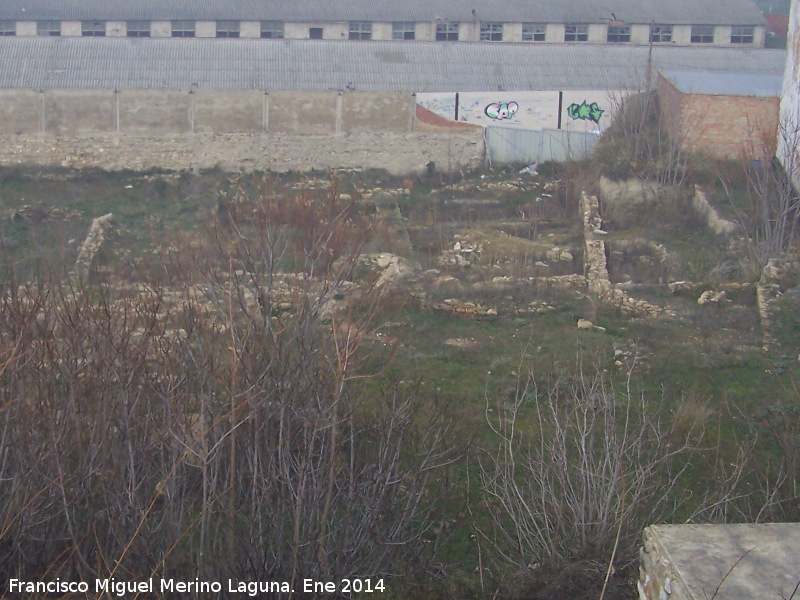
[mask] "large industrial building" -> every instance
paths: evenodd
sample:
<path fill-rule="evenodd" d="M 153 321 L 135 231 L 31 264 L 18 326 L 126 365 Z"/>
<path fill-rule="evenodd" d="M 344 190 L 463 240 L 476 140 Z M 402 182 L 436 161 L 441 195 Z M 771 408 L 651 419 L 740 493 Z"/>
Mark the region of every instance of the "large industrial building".
<path fill-rule="evenodd" d="M 307 0 L 288 2 L 276 0 L 139 0 L 132 2 L 117 0 L 74 0 L 67 2 L 48 0 L 4 0 L 0 5 L 0 35 L 13 36 L 135 37 L 276 38 L 296 39 L 432 41 L 554 43 L 764 47 L 766 22 L 752 0 L 559 0 L 484 0 L 480 3 L 457 0 L 333 0 L 326 2 Z"/>

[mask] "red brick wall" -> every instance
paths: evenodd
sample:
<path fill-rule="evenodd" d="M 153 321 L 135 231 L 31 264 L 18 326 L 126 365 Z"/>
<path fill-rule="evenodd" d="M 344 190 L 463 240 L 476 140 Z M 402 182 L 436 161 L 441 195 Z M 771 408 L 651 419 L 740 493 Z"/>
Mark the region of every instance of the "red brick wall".
<path fill-rule="evenodd" d="M 684 137 L 692 149 L 704 150 L 713 154 L 730 158 L 750 158 L 764 160 L 775 155 L 779 117 L 779 97 L 720 96 L 683 94 L 682 128 L 684 132 L 691 132 Z"/>
<path fill-rule="evenodd" d="M 687 149 L 708 152 L 715 155 L 735 159 L 742 158 L 764 160 L 775 155 L 779 115 L 779 97 L 769 97 L 709 95 L 681 93 L 672 83 L 660 75 L 658 85 L 659 102 L 662 124 L 670 138 Z"/>

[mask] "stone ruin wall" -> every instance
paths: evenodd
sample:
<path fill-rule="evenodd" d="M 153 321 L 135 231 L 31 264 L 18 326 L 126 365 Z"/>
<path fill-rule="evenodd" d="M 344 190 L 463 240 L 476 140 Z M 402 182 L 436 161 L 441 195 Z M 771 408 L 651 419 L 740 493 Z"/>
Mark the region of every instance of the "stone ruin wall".
<path fill-rule="evenodd" d="M 640 550 L 640 576 L 637 584 L 640 600 L 694 600 L 671 562 L 670 558 L 666 555 L 660 545 L 656 542 L 648 528 L 646 527 L 643 538 L 643 545 Z"/>

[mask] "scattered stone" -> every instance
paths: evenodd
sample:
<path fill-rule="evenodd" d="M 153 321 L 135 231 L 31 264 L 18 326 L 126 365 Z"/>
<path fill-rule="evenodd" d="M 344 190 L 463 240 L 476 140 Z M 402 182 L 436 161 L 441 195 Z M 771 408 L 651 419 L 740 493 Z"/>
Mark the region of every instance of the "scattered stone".
<path fill-rule="evenodd" d="M 572 261 L 574 257 L 573 257 L 572 253 L 568 250 L 557 247 L 553 247 L 551 250 L 547 250 L 546 255 L 547 259 L 553 261 L 563 261 L 567 262 Z"/>
<path fill-rule="evenodd" d="M 577 322 L 577 328 L 580 330 L 590 330 L 593 328 L 593 324 L 591 321 L 584 319 L 579 319 Z"/>
<path fill-rule="evenodd" d="M 718 304 L 722 302 L 725 298 L 725 291 L 720 291 L 708 290 L 703 292 L 697 301 L 698 305 Z"/>

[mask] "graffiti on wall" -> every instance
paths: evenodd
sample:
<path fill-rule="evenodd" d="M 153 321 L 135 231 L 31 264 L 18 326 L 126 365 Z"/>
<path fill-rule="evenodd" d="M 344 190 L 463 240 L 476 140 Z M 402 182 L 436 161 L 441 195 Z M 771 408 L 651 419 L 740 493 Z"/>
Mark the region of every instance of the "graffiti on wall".
<path fill-rule="evenodd" d="M 600 118 L 605 111 L 599 107 L 596 101 L 589 104 L 584 100 L 580 105 L 576 103 L 571 104 L 567 109 L 568 115 L 575 120 L 587 120 L 598 124 Z"/>
<path fill-rule="evenodd" d="M 484 111 L 486 115 L 492 119 L 499 120 L 510 119 L 518 111 L 519 107 L 518 102 L 499 103 L 495 102 L 486 106 Z"/>
<path fill-rule="evenodd" d="M 521 128 L 534 130 L 557 129 L 560 123 L 563 128 L 578 131 L 599 131 L 609 125 L 613 118 L 613 103 L 607 99 L 609 93 L 623 98 L 624 92 L 582 89 L 565 91 L 561 97 L 557 91 L 514 91 L 460 92 L 457 101 L 455 92 L 417 93 L 417 102 L 420 106 L 450 120 L 456 120 L 482 126 L 497 126 Z M 575 102 L 574 113 L 576 117 L 584 100 L 587 108 L 582 110 L 591 112 L 592 104 L 596 101 L 598 123 L 589 118 L 577 119 L 568 117 L 568 107 Z"/>

